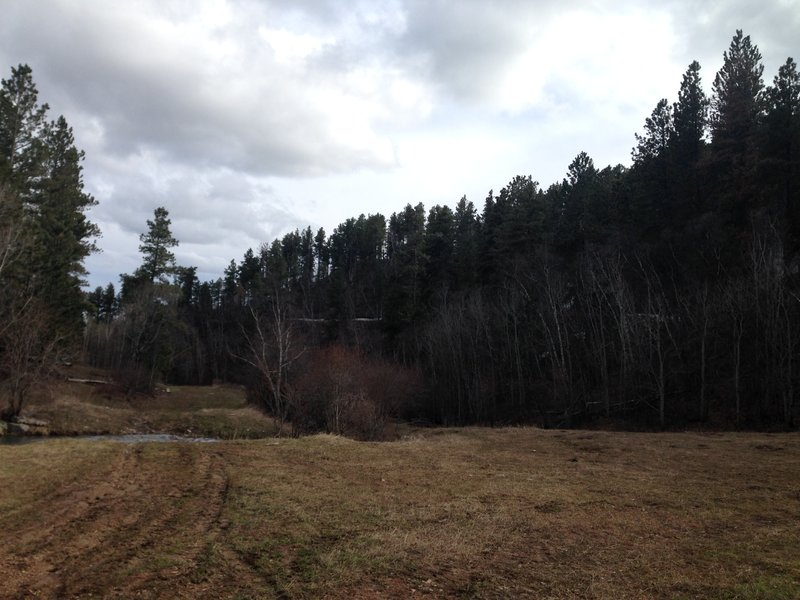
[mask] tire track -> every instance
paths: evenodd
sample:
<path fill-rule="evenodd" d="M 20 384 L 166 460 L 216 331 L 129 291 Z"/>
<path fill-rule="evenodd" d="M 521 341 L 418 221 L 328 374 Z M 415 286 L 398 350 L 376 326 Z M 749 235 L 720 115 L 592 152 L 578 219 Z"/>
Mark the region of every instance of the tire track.
<path fill-rule="evenodd" d="M 165 585 L 175 586 L 175 577 L 190 580 L 204 549 L 218 536 L 218 525 L 228 483 L 222 456 L 201 445 L 177 445 L 150 450 L 141 445 L 128 448 L 106 470 L 39 502 L 43 517 L 3 536 L 12 541 L 8 559 L 0 562 L 0 579 L 7 597 L 70 597 L 88 595 L 157 597 Z"/>

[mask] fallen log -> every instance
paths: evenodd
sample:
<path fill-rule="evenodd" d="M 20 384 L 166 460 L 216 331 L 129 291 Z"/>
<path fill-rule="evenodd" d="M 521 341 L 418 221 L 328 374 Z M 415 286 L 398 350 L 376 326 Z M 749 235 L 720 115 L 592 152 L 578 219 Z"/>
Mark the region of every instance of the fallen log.
<path fill-rule="evenodd" d="M 109 385 L 113 383 L 113 381 L 107 380 L 92 379 L 72 378 L 67 378 L 67 382 L 71 382 L 87 384 L 104 385 Z"/>

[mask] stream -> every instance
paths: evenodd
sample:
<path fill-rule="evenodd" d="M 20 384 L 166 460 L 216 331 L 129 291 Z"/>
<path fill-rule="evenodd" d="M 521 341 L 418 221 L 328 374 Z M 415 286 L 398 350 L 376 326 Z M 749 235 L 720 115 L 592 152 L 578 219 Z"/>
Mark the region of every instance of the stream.
<path fill-rule="evenodd" d="M 208 443 L 220 441 L 218 438 L 186 437 L 169 434 L 125 434 L 123 435 L 103 435 L 55 436 L 38 436 L 10 435 L 0 436 L 0 445 L 18 445 L 31 443 L 44 442 L 50 440 L 63 440 L 112 441 L 123 443 L 170 442 L 199 443 Z"/>

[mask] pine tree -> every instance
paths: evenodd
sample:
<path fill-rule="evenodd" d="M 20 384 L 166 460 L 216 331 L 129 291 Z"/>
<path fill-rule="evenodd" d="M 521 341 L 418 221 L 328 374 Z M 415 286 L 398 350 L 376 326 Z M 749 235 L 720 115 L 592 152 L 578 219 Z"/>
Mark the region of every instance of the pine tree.
<path fill-rule="evenodd" d="M 768 197 L 764 200 L 774 200 L 777 205 L 777 211 L 782 221 L 786 223 L 789 244 L 786 250 L 793 253 L 800 249 L 800 175 L 800 74 L 797 70 L 797 65 L 792 58 L 788 58 L 775 77 L 772 85 L 765 91 L 766 111 L 761 139 L 761 168 L 763 179 L 762 193 Z"/>
<path fill-rule="evenodd" d="M 531 175 L 514 177 L 498 194 L 495 207 L 500 219 L 495 248 L 495 268 L 499 271 L 505 273 L 512 271 L 531 256 L 533 249 L 543 241 L 545 216 L 544 203 L 537 183 Z"/>
<path fill-rule="evenodd" d="M 677 165 L 685 169 L 695 164 L 701 156 L 705 143 L 705 134 L 708 123 L 708 113 L 709 101 L 702 88 L 700 73 L 700 64 L 696 61 L 692 61 L 683 77 L 678 94 L 678 100 L 673 106 L 673 157 Z"/>
<path fill-rule="evenodd" d="M 259 258 L 255 255 L 252 249 L 248 249 L 245 253 L 242 260 L 237 269 L 237 279 L 245 294 L 245 298 L 252 298 L 260 286 L 260 276 L 261 266 Z"/>
<path fill-rule="evenodd" d="M 32 199 L 37 238 L 37 247 L 32 259 L 32 266 L 41 274 L 38 281 L 38 292 L 50 308 L 56 325 L 65 333 L 78 336 L 82 329 L 83 295 L 81 289 L 86 272 L 83 263 L 84 259 L 97 250 L 92 239 L 99 235 L 99 228 L 87 219 L 86 211 L 97 203 L 93 197 L 84 191 L 81 164 L 84 154 L 75 147 L 73 132 L 63 117 L 59 117 L 55 122 L 48 125 L 44 139 L 45 149 L 45 160 L 43 164 L 43 177 L 37 184 L 37 189 Z"/>
<path fill-rule="evenodd" d="M 10 185 L 24 202 L 30 199 L 34 183 L 41 175 L 44 150 L 44 135 L 47 124 L 46 113 L 49 108 L 47 104 L 38 105 L 38 91 L 33 81 L 32 70 L 28 65 L 20 65 L 16 68 L 12 68 L 12 78 L 2 80 L 2 89 L 0 89 L 0 181 Z"/>
<path fill-rule="evenodd" d="M 402 212 L 391 214 L 387 231 L 387 256 L 388 260 L 386 293 L 384 299 L 384 322 L 390 333 L 395 334 L 413 322 L 418 315 L 421 307 L 422 278 L 426 262 L 424 251 L 425 212 L 423 204 L 420 203 L 413 207 L 409 203 Z"/>
<path fill-rule="evenodd" d="M 235 261 L 231 260 L 227 267 L 225 268 L 222 279 L 220 283 L 220 300 L 227 306 L 232 306 L 237 300 L 239 284 L 238 275 L 238 269 Z M 263 254 L 260 260 L 263 264 Z"/>
<path fill-rule="evenodd" d="M 706 148 L 705 138 L 708 122 L 709 101 L 702 88 L 699 63 L 693 60 L 684 75 L 678 94 L 678 101 L 673 106 L 673 137 L 671 147 L 671 160 L 673 168 L 670 176 L 673 183 L 673 197 L 668 214 L 663 216 L 667 217 L 675 230 L 680 228 L 703 211 L 703 194 L 701 188 L 701 179 L 698 166 Z"/>
<path fill-rule="evenodd" d="M 712 140 L 709 166 L 713 184 L 713 192 L 717 199 L 716 207 L 723 223 L 731 222 L 738 230 L 746 225 L 748 214 L 755 206 L 758 195 L 754 187 L 754 169 L 756 162 L 756 141 L 757 127 L 762 114 L 763 100 L 763 67 L 759 50 L 741 30 L 737 30 L 729 48 L 723 55 L 723 65 L 714 80 L 711 107 L 711 128 Z"/>
<path fill-rule="evenodd" d="M 478 274 L 478 246 L 480 239 L 480 226 L 474 205 L 464 195 L 458 203 L 454 215 L 453 269 L 454 288 L 459 291 L 473 286 L 477 280 Z"/>
<path fill-rule="evenodd" d="M 645 121 L 644 134 L 634 134 L 638 145 L 632 150 L 633 166 L 634 194 L 631 208 L 633 219 L 640 231 L 646 237 L 654 235 L 657 229 L 664 226 L 666 220 L 671 214 L 673 197 L 672 188 L 674 184 L 672 147 L 675 142 L 675 133 L 672 108 L 666 99 L 661 99 L 657 104 L 650 116 Z"/>
<path fill-rule="evenodd" d="M 93 318 L 96 322 L 102 320 L 103 289 L 102 286 L 97 286 L 93 291 L 86 294 L 86 299 L 90 309 L 89 316 Z"/>
<path fill-rule="evenodd" d="M 593 199 L 598 172 L 590 156 L 585 152 L 580 152 L 568 167 L 568 176 L 562 185 L 561 205 L 559 209 L 556 240 L 563 250 L 569 252 L 574 251 L 583 240 L 586 232 L 585 212 L 588 204 Z"/>
<path fill-rule="evenodd" d="M 148 231 L 140 235 L 141 242 L 139 249 L 143 256 L 143 263 L 137 271 L 137 275 L 152 283 L 158 282 L 167 283 L 167 275 L 173 274 L 175 268 L 175 255 L 169 250 L 180 243 L 173 237 L 170 229 L 171 221 L 168 217 L 169 213 L 164 207 L 155 208 L 153 220 L 147 220 Z"/>
<path fill-rule="evenodd" d="M 737 30 L 729 48 L 723 55 L 723 65 L 713 81 L 713 95 L 711 103 L 711 120 L 712 142 L 719 150 L 724 149 L 741 154 L 745 153 L 747 144 L 751 141 L 762 108 L 763 68 L 760 51 L 751 41 L 749 36 L 744 36 L 742 30 Z"/>
<path fill-rule="evenodd" d="M 649 161 L 655 161 L 661 159 L 665 159 L 675 135 L 673 121 L 672 108 L 665 98 L 658 102 L 651 115 L 645 121 L 644 135 L 635 134 L 637 144 L 632 153 L 634 163 L 639 164 Z"/>
<path fill-rule="evenodd" d="M 423 251 L 427 258 L 425 269 L 425 291 L 424 296 L 429 300 L 437 290 L 448 289 L 451 285 L 453 272 L 452 259 L 454 244 L 454 216 L 452 210 L 447 206 L 436 205 L 430 209 L 425 234 Z"/>
<path fill-rule="evenodd" d="M 87 301 L 91 309 L 89 315 L 97 322 L 108 322 L 112 321 L 117 311 L 117 298 L 113 284 L 109 283 L 105 288 L 98 286 L 92 291 L 86 294 Z"/>
<path fill-rule="evenodd" d="M 190 309 L 197 304 L 199 281 L 196 274 L 197 272 L 197 267 L 178 267 L 175 271 L 175 284 L 181 289 L 181 294 L 179 304 L 182 309 Z"/>
<path fill-rule="evenodd" d="M 117 296 L 113 283 L 109 283 L 104 290 L 102 300 L 102 316 L 107 321 L 111 321 L 117 314 L 119 306 L 119 299 Z"/>

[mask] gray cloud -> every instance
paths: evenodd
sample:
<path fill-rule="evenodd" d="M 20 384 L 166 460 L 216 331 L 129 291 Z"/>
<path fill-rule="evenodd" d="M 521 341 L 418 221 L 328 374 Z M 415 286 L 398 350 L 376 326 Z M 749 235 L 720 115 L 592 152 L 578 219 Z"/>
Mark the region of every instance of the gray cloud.
<path fill-rule="evenodd" d="M 736 30 L 741 28 L 762 51 L 766 68 L 765 75 L 771 81 L 774 74 L 770 72 L 770 68 L 777 70 L 777 65 L 784 62 L 787 56 L 795 55 L 799 52 L 797 32 L 800 28 L 800 3 L 796 0 L 783 0 L 756 2 L 749 0 L 714 0 L 701 3 L 674 1 L 668 4 L 676 22 L 675 31 L 680 41 L 679 47 L 684 55 L 691 55 L 701 62 L 703 67 L 717 69 L 721 65 L 723 52 L 727 49 Z"/>
<path fill-rule="evenodd" d="M 767 84 L 788 55 L 797 57 L 800 4 L 797 0 L 691 2 L 687 0 L 589 3 L 570 1 L 394 0 L 382 2 L 219 0 L 196 2 L 152 0 L 124 3 L 29 0 L 6 5 L 0 28 L 0 60 L 7 64 L 30 63 L 43 99 L 72 123 L 78 143 L 86 152 L 86 185 L 100 203 L 90 215 L 104 229 L 103 254 L 88 261 L 94 280 L 109 279 L 138 265 L 138 236 L 156 205 L 169 208 L 180 244 L 179 259 L 218 276 L 229 260 L 292 228 L 324 225 L 328 231 L 346 218 L 364 212 L 393 212 L 407 202 L 455 202 L 465 191 L 479 205 L 489 188 L 497 189 L 518 173 L 530 173 L 545 186 L 561 177 L 577 152 L 587 150 L 600 165 L 627 161 L 633 136 L 660 97 L 676 98 L 681 74 L 692 59 L 700 60 L 708 89 L 736 27 L 743 29 L 763 51 Z"/>
<path fill-rule="evenodd" d="M 510 59 L 525 49 L 527 40 L 546 24 L 547 16 L 554 3 L 513 2 L 499 3 L 466 0 L 455 11 L 451 3 L 415 1 L 408 2 L 407 29 L 397 42 L 396 52 L 413 57 L 427 69 L 427 76 L 444 88 L 453 97 L 471 100 L 486 99 Z"/>
<path fill-rule="evenodd" d="M 315 175 L 363 166 L 380 167 L 386 163 L 373 155 L 372 149 L 335 136 L 330 125 L 339 115 L 329 114 L 314 95 L 315 72 L 284 67 L 275 60 L 275 52 L 263 38 L 259 22 L 251 19 L 251 4 L 220 31 L 163 19 L 164 14 L 145 2 L 144 11 L 129 9 L 127 13 L 115 17 L 121 6 L 85 3 L 52 3 L 43 11 L 16 5 L 4 31 L 8 49 L 13 48 L 35 67 L 35 72 L 60 93 L 59 104 L 98 117 L 105 141 L 102 151 L 122 155 L 134 154 L 143 147 L 156 146 L 171 159 L 203 165 L 223 166 L 256 174 Z M 328 90 L 315 90 L 323 96 Z"/>

